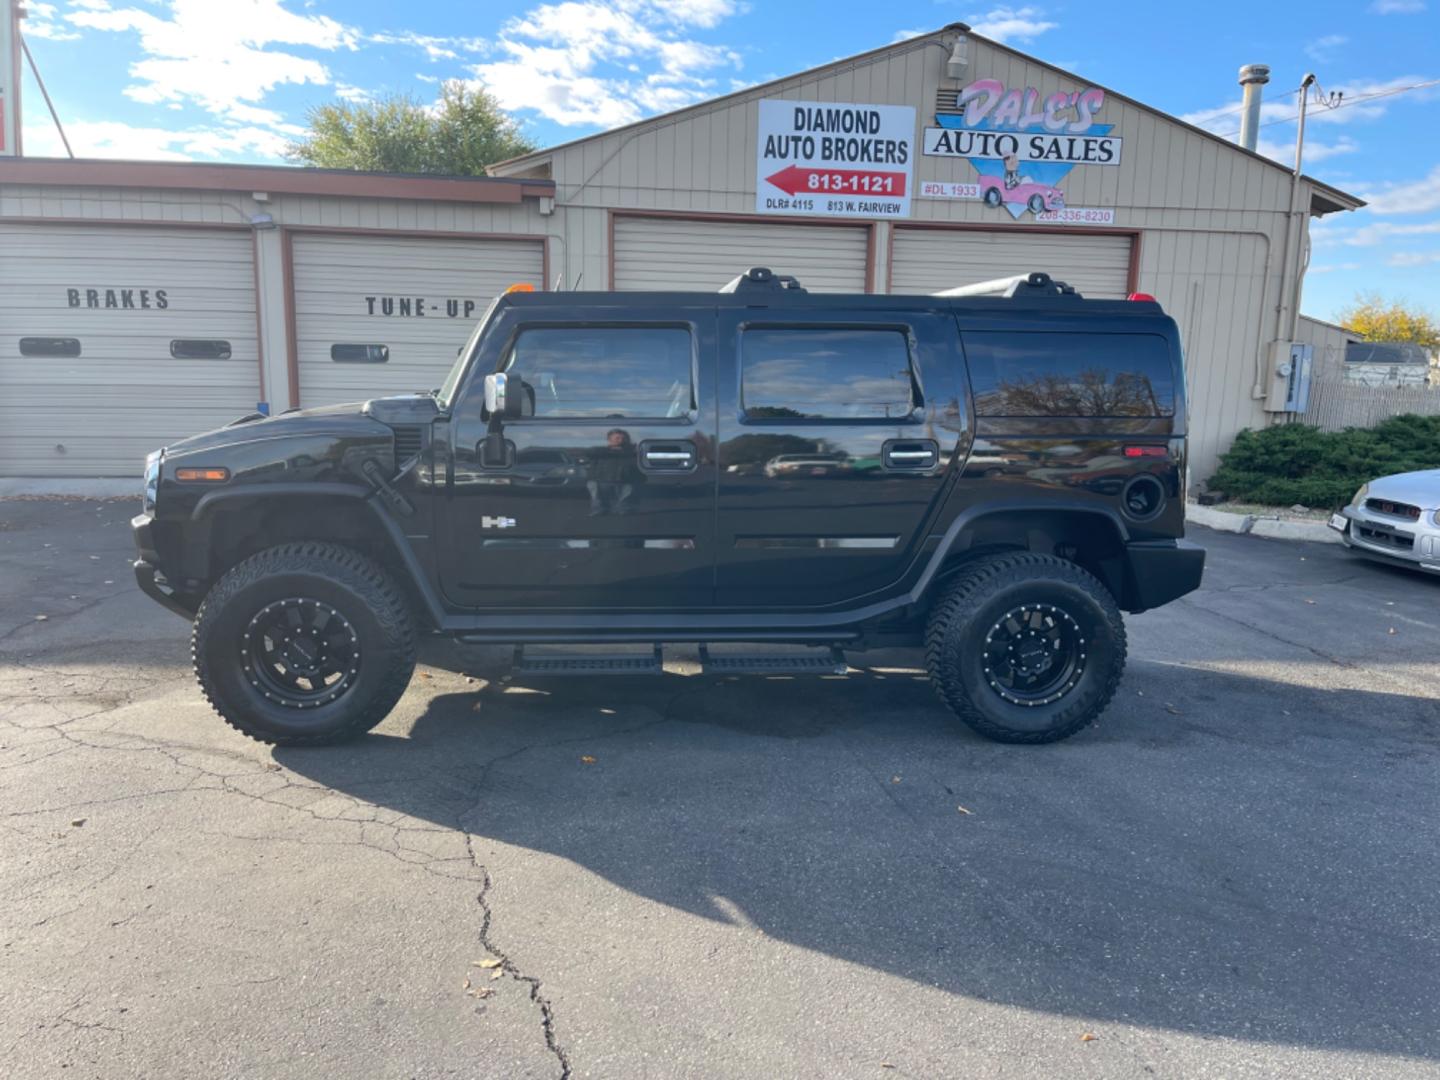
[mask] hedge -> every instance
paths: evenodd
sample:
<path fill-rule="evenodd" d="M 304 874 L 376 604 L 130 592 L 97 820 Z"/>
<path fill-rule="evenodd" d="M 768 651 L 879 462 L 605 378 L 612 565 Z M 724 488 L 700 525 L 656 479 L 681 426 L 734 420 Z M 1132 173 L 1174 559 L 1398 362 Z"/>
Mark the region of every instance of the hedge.
<path fill-rule="evenodd" d="M 1336 433 L 1300 424 L 1281 425 L 1257 431 L 1243 430 L 1220 460 L 1220 467 L 1207 484 L 1209 489 L 1242 501 L 1281 506 L 1300 504 L 1317 508 L 1337 507 L 1347 503 L 1361 484 L 1384 475 L 1440 467 L 1440 416 L 1405 415 L 1392 418 L 1372 429 L 1351 428 Z"/>

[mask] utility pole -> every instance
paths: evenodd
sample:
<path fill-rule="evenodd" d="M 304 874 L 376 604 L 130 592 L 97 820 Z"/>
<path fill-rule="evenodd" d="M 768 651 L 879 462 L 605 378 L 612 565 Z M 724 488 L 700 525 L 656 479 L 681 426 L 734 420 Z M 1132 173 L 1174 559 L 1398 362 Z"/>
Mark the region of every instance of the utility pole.
<path fill-rule="evenodd" d="M 22 146 L 20 97 L 21 79 L 21 41 L 19 27 L 21 12 L 18 0 L 0 0 L 0 157 L 15 157 L 21 154 Z"/>

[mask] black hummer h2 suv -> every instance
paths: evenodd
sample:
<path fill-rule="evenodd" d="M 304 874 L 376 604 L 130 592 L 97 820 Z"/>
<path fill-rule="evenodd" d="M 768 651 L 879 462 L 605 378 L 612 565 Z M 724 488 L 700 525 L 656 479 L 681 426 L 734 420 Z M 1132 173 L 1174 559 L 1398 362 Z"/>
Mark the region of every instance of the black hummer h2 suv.
<path fill-rule="evenodd" d="M 439 391 L 239 420 L 154 453 L 146 464 L 144 512 L 133 521 L 140 588 L 193 623 L 193 659 L 202 690 L 227 723 L 266 743 L 318 744 L 368 731 L 394 707 L 412 675 L 418 634 L 516 646 L 516 667 L 537 674 L 661 671 L 665 643 L 697 643 L 710 670 L 843 671 L 843 650 L 921 645 L 939 697 L 977 732 L 996 740 L 1040 744 L 1076 733 L 1107 707 L 1121 676 L 1127 649 L 1121 613 L 1153 609 L 1198 587 L 1205 553 L 1182 540 L 1186 441 L 1181 346 L 1176 325 L 1153 300 L 1091 301 L 1040 273 L 924 296 L 808 294 L 792 279 L 756 267 L 717 293 L 507 293 L 492 303 Z M 627 642 L 638 656 L 555 655 L 553 645 Z M 820 656 L 775 656 L 774 644 L 817 646 Z M 718 642 L 755 643 L 750 656 L 711 648 Z"/>

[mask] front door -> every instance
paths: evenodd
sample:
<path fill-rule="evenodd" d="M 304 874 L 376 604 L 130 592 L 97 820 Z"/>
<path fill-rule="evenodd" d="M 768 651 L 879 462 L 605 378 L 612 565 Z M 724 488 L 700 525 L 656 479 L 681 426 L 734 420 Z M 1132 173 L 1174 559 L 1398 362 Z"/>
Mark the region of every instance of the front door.
<path fill-rule="evenodd" d="M 927 524 L 943 499 L 948 466 L 965 436 L 966 401 L 955 321 L 947 314 L 905 311 L 844 314 L 769 309 L 722 311 L 719 318 L 720 396 L 716 587 L 718 602 L 727 606 L 813 608 L 847 605 L 899 582 L 926 544 Z"/>
<path fill-rule="evenodd" d="M 449 601 L 468 608 L 613 610 L 704 607 L 712 603 L 715 476 L 714 309 L 664 309 L 653 322 L 631 316 L 618 322 L 613 309 L 517 307 L 504 311 L 484 341 L 451 421 L 451 480 L 441 513 L 439 548 L 443 588 Z M 483 376 L 494 371 L 506 371 L 510 393 L 521 394 L 523 416 L 498 422 L 484 411 Z"/>

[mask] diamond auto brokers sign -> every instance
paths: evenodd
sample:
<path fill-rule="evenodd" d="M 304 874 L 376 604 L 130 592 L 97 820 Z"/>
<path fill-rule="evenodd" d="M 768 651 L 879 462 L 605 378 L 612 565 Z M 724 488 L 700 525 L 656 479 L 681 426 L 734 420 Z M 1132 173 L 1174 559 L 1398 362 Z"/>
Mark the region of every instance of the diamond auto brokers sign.
<path fill-rule="evenodd" d="M 909 217 L 914 153 L 915 109 L 907 106 L 760 100 L 758 119 L 756 211 L 763 214 L 876 218 Z"/>

